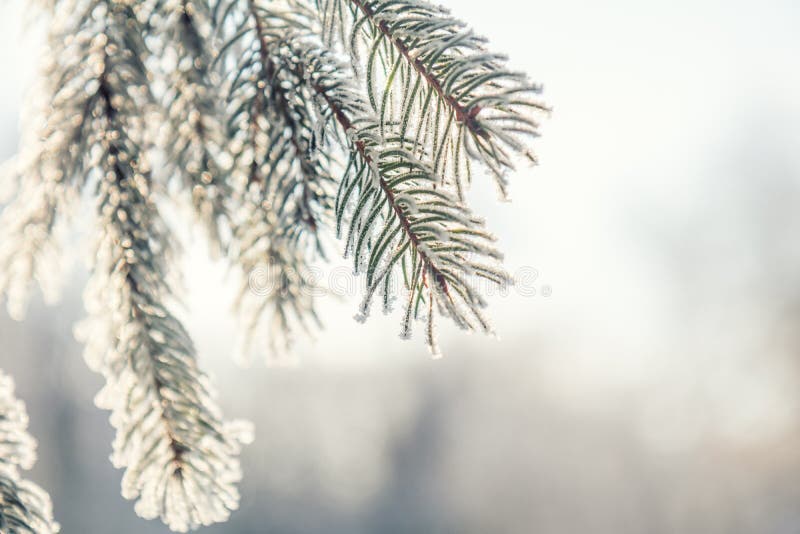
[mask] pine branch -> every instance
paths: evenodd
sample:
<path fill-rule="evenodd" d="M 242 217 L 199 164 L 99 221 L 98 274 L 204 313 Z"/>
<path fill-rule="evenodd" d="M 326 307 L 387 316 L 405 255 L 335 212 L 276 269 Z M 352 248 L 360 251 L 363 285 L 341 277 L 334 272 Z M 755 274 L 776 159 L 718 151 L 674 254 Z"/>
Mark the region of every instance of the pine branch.
<path fill-rule="evenodd" d="M 151 99 L 145 62 L 147 51 L 133 6 L 123 1 L 86 2 L 87 15 L 77 19 L 76 35 L 90 34 L 98 54 L 91 57 L 91 126 L 82 142 L 88 148 L 76 174 L 93 178 L 98 189 L 99 235 L 87 306 L 91 315 L 82 334 L 87 339 L 87 361 L 106 378 L 107 384 L 98 397 L 98 404 L 112 411 L 111 421 L 117 432 L 112 460 L 116 466 L 127 468 L 123 480 L 123 497 L 137 499 L 136 511 L 145 518 L 160 517 L 171 529 L 182 531 L 225 520 L 238 505 L 237 483 L 241 477 L 238 459 L 240 441 L 236 427 L 223 423 L 208 379 L 197 367 L 194 348 L 188 334 L 168 308 L 172 295 L 168 282 L 167 262 L 172 259 L 168 234 L 153 200 L 154 182 L 140 147 L 145 135 L 143 108 Z"/>
<path fill-rule="evenodd" d="M 35 462 L 35 439 L 27 432 L 28 418 L 24 404 L 14 397 L 14 383 L 10 377 L 0 370 L 0 532 L 11 534 L 54 534 L 60 531 L 59 525 L 53 520 L 51 503 L 49 495 L 37 485 L 21 477 L 19 470 L 31 468 Z"/>
<path fill-rule="evenodd" d="M 92 133 L 95 111 L 99 103 L 95 74 L 92 67 L 103 54 L 103 44 L 86 34 L 73 34 L 67 22 L 73 18 L 55 17 L 48 38 L 48 45 L 61 52 L 49 56 L 40 69 L 40 79 L 27 101 L 20 154 L 4 168 L 12 187 L 17 189 L 16 197 L 4 210 L 0 219 L 0 296 L 7 295 L 7 306 L 11 316 L 21 320 L 24 316 L 32 282 L 37 281 L 48 303 L 56 301 L 60 292 L 60 271 L 51 266 L 61 264 L 55 231 L 66 224 L 87 179 L 80 171 L 94 141 Z M 40 7 L 47 11 L 61 5 L 68 12 L 76 9 L 75 3 L 64 0 L 54 0 Z"/>
<path fill-rule="evenodd" d="M 361 47 L 367 50 L 366 82 L 371 108 L 378 114 L 382 133 L 388 124 L 399 124 L 399 135 L 412 142 L 416 151 L 429 147 L 434 171 L 457 186 L 459 197 L 463 196 L 463 176 L 469 181 L 471 175 L 470 160 L 480 161 L 491 171 L 503 196 L 507 195 L 506 171 L 514 169 L 514 154 L 521 154 L 532 162 L 536 160 L 528 145 L 528 139 L 538 136 L 538 124 L 533 116 L 548 110 L 536 97 L 542 89 L 529 81 L 524 74 L 509 70 L 504 56 L 487 51 L 485 39 L 478 37 L 462 22 L 454 18 L 444 9 L 419 0 L 315 0 L 328 42 L 336 40 L 341 42 L 353 56 L 355 65 L 360 65 Z"/>
<path fill-rule="evenodd" d="M 225 250 L 227 237 L 231 230 L 231 217 L 228 206 L 232 193 L 225 166 L 224 137 L 217 87 L 219 81 L 211 68 L 215 54 L 211 39 L 213 24 L 211 10 L 206 0 L 158 0 L 153 10 L 161 15 L 150 33 L 164 44 L 159 55 L 170 58 L 165 66 L 162 60 L 163 77 L 168 81 L 166 93 L 162 98 L 167 117 L 160 144 L 168 150 L 164 174 L 181 180 L 180 189 L 190 193 L 196 217 L 205 227 L 215 254 Z"/>
<path fill-rule="evenodd" d="M 54 234 L 58 214 L 65 209 L 65 197 L 61 196 L 52 185 L 39 183 L 34 180 L 24 184 L 12 204 L 5 209 L 0 217 L 0 296 L 6 294 L 8 313 L 13 318 L 21 321 L 24 317 L 31 288 L 35 280 L 42 290 L 46 302 L 51 303 L 57 301 L 60 294 L 60 272 L 52 266 L 60 264 L 60 251 Z"/>
<path fill-rule="evenodd" d="M 144 518 L 160 517 L 172 530 L 183 531 L 226 520 L 232 510 L 238 507 L 238 493 L 234 485 L 242 478 L 239 463 L 240 441 L 233 427 L 222 423 L 214 394 L 207 377 L 199 370 L 193 345 L 185 329 L 165 305 L 172 295 L 165 281 L 169 251 L 163 223 L 148 195 L 149 176 L 136 172 L 136 159 L 130 158 L 131 165 L 116 164 L 112 174 L 101 186 L 101 210 L 117 197 L 128 198 L 125 202 L 100 218 L 101 234 L 88 304 L 92 316 L 83 335 L 88 343 L 86 359 L 104 374 L 108 384 L 98 396 L 98 406 L 112 410 L 111 420 L 117 431 L 112 460 L 116 467 L 126 467 L 123 483 L 123 497 L 137 499 L 136 511 Z M 117 149 L 113 143 L 109 150 L 111 157 L 126 153 Z M 98 335 L 97 346 L 91 342 Z"/>
<path fill-rule="evenodd" d="M 283 65 L 279 52 L 280 36 L 301 26 L 303 19 L 292 12 L 276 9 L 276 4 L 250 0 L 223 6 L 220 27 L 233 29 L 222 47 L 226 54 L 220 59 L 233 73 L 228 81 L 229 132 L 235 164 L 234 168 L 244 185 L 241 202 L 243 216 L 236 227 L 233 258 L 244 274 L 237 305 L 245 325 L 246 352 L 259 325 L 270 311 L 271 321 L 267 330 L 270 346 L 275 354 L 291 347 L 296 326 L 310 332 L 311 323 L 319 325 L 314 298 L 321 290 L 309 276 L 308 269 L 316 256 L 325 257 L 319 232 L 330 223 L 333 201 L 333 180 L 328 169 L 332 163 L 330 154 L 316 150 L 323 134 L 316 129 L 312 100 L 301 79 Z M 258 288 L 253 287 L 254 277 L 259 277 Z"/>
<path fill-rule="evenodd" d="M 330 127 L 337 127 L 344 146 L 351 154 L 351 161 L 340 184 L 336 204 L 337 234 L 347 226 L 345 249 L 353 258 L 356 270 L 366 272 L 366 295 L 361 307 L 361 317 L 367 316 L 373 296 L 381 289 L 383 293 L 384 308 L 388 310 L 393 291 L 392 280 L 394 271 L 401 270 L 408 294 L 401 335 L 409 337 L 412 319 L 423 315 L 426 309 L 421 305 L 427 301 L 427 342 L 434 356 L 440 354 L 434 336 L 434 310 L 451 318 L 460 328 L 490 332 L 491 328 L 481 312 L 486 303 L 471 283 L 471 276 L 479 277 L 502 286 L 509 282 L 508 276 L 496 263 L 502 256 L 491 244 L 493 239 L 483 226 L 453 195 L 437 186 L 441 181 L 431 166 L 414 155 L 412 144 L 397 134 L 383 135 L 380 123 L 348 79 L 346 67 L 336 62 L 331 55 L 300 38 L 288 38 L 283 45 L 285 61 L 316 95 L 321 120 L 330 122 Z"/>
<path fill-rule="evenodd" d="M 314 238 L 305 233 L 299 221 L 293 225 L 290 218 L 281 221 L 257 202 L 250 201 L 245 204 L 248 215 L 237 228 L 236 239 L 238 249 L 234 257 L 244 274 L 236 305 L 241 317 L 244 338 L 243 359 L 249 361 L 253 340 L 262 330 L 273 358 L 281 357 L 292 348 L 298 327 L 309 335 L 322 324 L 317 313 L 315 297 L 323 292 L 310 272 L 308 261 L 309 239 Z"/>

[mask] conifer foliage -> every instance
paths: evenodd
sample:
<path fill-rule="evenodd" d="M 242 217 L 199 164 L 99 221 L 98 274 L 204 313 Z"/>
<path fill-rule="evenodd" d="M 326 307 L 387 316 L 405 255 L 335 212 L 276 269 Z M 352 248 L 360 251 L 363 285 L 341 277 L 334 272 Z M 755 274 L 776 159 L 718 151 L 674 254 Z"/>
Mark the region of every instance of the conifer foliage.
<path fill-rule="evenodd" d="M 507 66 L 505 58 L 448 11 L 421 0 L 43 0 L 32 4 L 48 22 L 48 49 L 26 118 L 22 145 L 7 177 L 17 192 L 0 219 L 0 290 L 13 317 L 22 317 L 29 288 L 35 281 L 52 301 L 57 295 L 58 234 L 85 197 L 93 197 L 95 217 L 91 277 L 85 296 L 89 316 L 76 330 L 86 345 L 86 362 L 107 380 L 96 404 L 109 410 L 117 434 L 111 461 L 125 471 L 122 491 L 143 518 L 159 518 L 177 532 L 226 520 L 238 505 L 239 453 L 250 432 L 247 423 L 223 420 L 211 380 L 200 369 L 194 345 L 177 315 L 175 222 L 163 215 L 187 205 L 208 239 L 211 251 L 226 258 L 242 280 L 237 306 L 246 343 L 265 338 L 271 351 L 283 351 L 320 324 L 315 299 L 321 289 L 308 268 L 329 255 L 334 235 L 365 285 L 357 318 L 366 319 L 376 298 L 387 313 L 396 299 L 402 304 L 401 337 L 410 337 L 414 322 L 423 321 L 427 347 L 437 357 L 436 317 L 444 317 L 466 330 L 491 331 L 478 281 L 504 286 L 511 282 L 491 234 L 466 203 L 465 192 L 478 168 L 493 177 L 503 198 L 507 195 L 507 175 L 518 159 L 536 161 L 529 146 L 547 109 L 538 98 L 541 88 Z M 54 532 L 42 491 L 28 489 L 0 457 L 3 493 L 1 521 L 28 522 L 28 532 Z M 254 291 L 253 276 L 263 277 L 269 291 Z M 0 445 L 13 444 L 11 431 L 0 434 Z"/>
<path fill-rule="evenodd" d="M 36 443 L 33 437 L 27 432 L 28 418 L 24 404 L 14 396 L 14 384 L 12 379 L 0 370 L 0 532 L 12 534 L 54 534 L 59 532 L 59 526 L 53 519 L 50 498 L 39 486 L 22 477 L 19 469 L 30 469 L 34 464 L 36 457 L 35 451 Z"/>

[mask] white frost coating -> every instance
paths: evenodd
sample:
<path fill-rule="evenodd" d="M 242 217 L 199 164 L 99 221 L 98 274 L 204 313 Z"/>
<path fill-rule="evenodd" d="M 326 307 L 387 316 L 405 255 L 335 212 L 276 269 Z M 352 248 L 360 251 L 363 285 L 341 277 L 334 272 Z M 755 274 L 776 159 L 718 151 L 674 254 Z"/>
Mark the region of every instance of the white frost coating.
<path fill-rule="evenodd" d="M 196 221 L 203 226 L 209 241 L 212 256 L 218 257 L 225 249 L 224 235 L 229 233 L 230 214 L 226 203 L 232 193 L 226 170 L 231 157 L 224 152 L 225 137 L 224 128 L 219 119 L 221 112 L 220 100 L 211 67 L 216 50 L 208 36 L 211 30 L 211 14 L 208 2 L 198 1 L 188 4 L 178 0 L 169 0 L 162 7 L 156 21 L 155 31 L 168 37 L 169 45 L 156 63 L 156 69 L 168 83 L 159 96 L 165 103 L 165 122 L 160 132 L 159 145 L 167 148 L 167 165 L 163 166 L 163 176 L 176 184 L 180 191 L 190 199 Z M 191 17 L 184 16 L 184 4 L 190 6 Z"/>
<path fill-rule="evenodd" d="M 426 316 L 433 321 L 427 305 L 435 300 L 441 314 L 452 319 L 461 329 L 489 331 L 489 326 L 480 311 L 487 303 L 468 282 L 472 276 L 490 275 L 492 282 L 501 285 L 508 276 L 499 265 L 494 266 L 501 256 L 484 226 L 447 187 L 441 187 L 435 166 L 416 155 L 411 141 L 383 135 L 381 122 L 358 93 L 350 90 L 350 81 L 342 75 L 342 67 L 328 55 L 314 48 L 295 44 L 295 54 L 314 74 L 308 84 L 321 94 L 323 107 L 327 106 L 329 123 L 337 123 L 347 140 L 355 161 L 342 180 L 337 199 L 337 228 L 346 230 L 345 255 L 353 258 L 354 274 L 367 274 L 366 292 L 356 320 L 366 320 L 372 299 L 398 270 L 413 268 L 413 272 L 405 271 L 404 278 L 409 294 L 406 302 L 401 337 L 409 337 L 412 321 Z M 440 355 L 433 326 L 429 321 L 426 341 L 433 355 Z"/>
<path fill-rule="evenodd" d="M 16 533 L 53 534 L 59 532 L 60 527 L 53 519 L 51 501 L 49 495 L 37 485 L 21 477 L 18 469 L 31 469 L 36 459 L 35 451 L 36 441 L 27 431 L 28 417 L 24 404 L 14 396 L 14 383 L 10 377 L 0 370 L 0 532 Z"/>
<path fill-rule="evenodd" d="M 538 118 L 547 114 L 548 108 L 536 99 L 541 90 L 524 75 L 510 70 L 505 55 L 488 51 L 486 39 L 477 35 L 463 22 L 449 15 L 449 11 L 428 2 L 412 0 L 372 0 L 365 2 L 350 0 L 315 0 L 321 15 L 323 33 L 331 40 L 338 40 L 351 56 L 370 55 L 389 65 L 401 60 L 407 69 L 408 75 L 396 77 L 389 83 L 374 83 L 374 102 L 403 103 L 381 110 L 383 124 L 407 123 L 411 132 L 423 125 L 429 137 L 423 142 L 433 155 L 447 145 L 457 148 L 444 157 L 455 164 L 447 168 L 436 166 L 442 183 L 455 186 L 461 196 L 465 180 L 461 175 L 470 160 L 481 163 L 494 177 L 502 199 L 507 197 L 506 171 L 514 169 L 514 160 L 520 157 L 533 161 L 535 157 L 529 148 L 530 141 L 538 136 Z M 431 116 L 432 105 L 422 104 L 431 95 L 446 112 Z M 407 91 L 418 83 L 424 84 L 429 90 Z"/>
<path fill-rule="evenodd" d="M 222 422 L 214 390 L 208 379 L 198 368 L 192 343 L 182 326 L 163 304 L 170 299 L 169 287 L 165 286 L 164 255 L 166 248 L 160 218 L 136 180 L 126 180 L 122 186 L 116 181 L 102 183 L 105 194 L 115 190 L 126 202 L 127 217 L 121 218 L 116 210 L 101 217 L 100 237 L 91 285 L 87 293 L 87 307 L 91 315 L 80 331 L 87 343 L 86 358 L 91 367 L 100 369 L 107 382 L 95 400 L 99 407 L 111 410 L 110 421 L 117 430 L 111 461 L 117 467 L 126 469 L 121 485 L 124 498 L 137 499 L 136 513 L 147 519 L 160 518 L 174 531 L 182 532 L 226 520 L 238 506 L 239 496 L 236 486 L 242 477 L 238 457 L 243 441 L 250 441 L 240 422 L 233 426 Z M 95 336 L 103 343 L 93 343 Z"/>
<path fill-rule="evenodd" d="M 92 18 L 83 21 L 85 35 L 77 39 L 103 49 L 91 52 L 87 68 L 78 71 L 98 83 L 80 85 L 97 91 L 91 98 L 91 124 L 78 133 L 89 157 L 61 158 L 74 165 L 76 176 L 96 176 L 97 214 L 97 239 L 91 279 L 84 298 L 89 316 L 75 331 L 86 342 L 85 357 L 91 368 L 105 376 L 106 384 L 96 397 L 97 406 L 111 410 L 110 421 L 117 431 L 111 461 L 116 467 L 123 468 L 122 496 L 136 500 L 135 511 L 144 518 L 160 518 L 170 529 L 181 532 L 226 520 L 239 504 L 237 485 L 242 476 L 238 457 L 243 442 L 248 440 L 242 424 L 231 425 L 223 422 L 213 386 L 199 368 L 193 343 L 169 307 L 174 300 L 168 266 L 174 260 L 169 234 L 152 198 L 158 189 L 140 147 L 147 134 L 142 103 L 136 96 L 144 91 L 148 74 L 140 67 L 147 53 L 130 3 L 99 3 Z M 181 146 L 194 200 L 200 213 L 213 213 L 216 188 L 207 142 L 211 124 L 196 122 L 200 119 L 186 100 L 178 98 L 172 119 L 184 116 L 191 129 L 177 129 L 173 140 Z M 189 77 L 182 80 L 182 87 L 195 94 L 202 91 L 202 82 Z M 116 49 L 128 51 L 111 60 L 107 57 Z"/>

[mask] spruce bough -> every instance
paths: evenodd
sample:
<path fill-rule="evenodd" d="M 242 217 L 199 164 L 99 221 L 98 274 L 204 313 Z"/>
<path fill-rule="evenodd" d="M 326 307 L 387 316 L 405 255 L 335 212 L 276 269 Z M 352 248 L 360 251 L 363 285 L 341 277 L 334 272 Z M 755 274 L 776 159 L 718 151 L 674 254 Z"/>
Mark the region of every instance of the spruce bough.
<path fill-rule="evenodd" d="M 200 368 L 193 342 L 176 314 L 176 240 L 163 212 L 175 204 L 187 206 L 207 237 L 212 253 L 226 258 L 243 280 L 236 304 L 249 354 L 251 341 L 265 338 L 271 352 L 283 351 L 320 324 L 315 299 L 319 288 L 307 268 L 330 253 L 327 234 L 336 235 L 365 285 L 357 318 L 366 319 L 376 299 L 387 313 L 396 299 L 402 302 L 401 337 L 410 337 L 414 322 L 424 321 L 424 339 L 433 356 L 441 355 L 436 338 L 436 317 L 447 318 L 465 330 L 491 331 L 476 279 L 503 287 L 511 282 L 492 236 L 466 203 L 465 193 L 477 168 L 493 178 L 502 197 L 507 195 L 507 176 L 518 159 L 536 160 L 529 146 L 547 109 L 539 99 L 540 87 L 507 66 L 505 57 L 489 50 L 486 41 L 444 9 L 419 0 L 40 0 L 31 4 L 48 23 L 49 50 L 31 97 L 20 150 L 4 177 L 15 194 L 0 218 L 0 290 L 13 317 L 22 318 L 30 287 L 37 282 L 49 302 L 57 299 L 59 238 L 84 197 L 94 196 L 96 228 L 86 306 L 90 316 L 76 329 L 86 346 L 86 361 L 107 380 L 96 404 L 109 410 L 117 432 L 112 462 L 125 470 L 122 492 L 143 518 L 159 518 L 176 532 L 224 521 L 238 507 L 239 455 L 251 432 L 247 423 L 223 420 L 213 385 Z M 5 493 L 19 491 L 16 468 L 3 469 L 0 525 L 27 520 L 32 526 L 18 532 L 49 532 L 55 530 L 42 490 L 34 492 L 43 512 L 26 512 L 10 506 Z M 257 295 L 247 281 L 258 268 L 267 268 L 271 291 Z M 0 377 L 0 401 L 10 395 L 10 380 Z"/>

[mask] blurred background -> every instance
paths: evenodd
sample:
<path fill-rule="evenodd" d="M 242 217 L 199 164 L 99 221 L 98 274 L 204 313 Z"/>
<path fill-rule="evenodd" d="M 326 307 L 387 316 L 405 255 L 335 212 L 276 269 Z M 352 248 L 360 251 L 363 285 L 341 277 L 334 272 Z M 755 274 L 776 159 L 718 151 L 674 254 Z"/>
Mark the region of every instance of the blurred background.
<path fill-rule="evenodd" d="M 372 317 L 365 326 L 353 321 L 358 294 L 323 298 L 324 332 L 297 347 L 298 366 L 275 367 L 258 360 L 245 370 L 231 362 L 236 330 L 230 309 L 235 291 L 223 265 L 208 260 L 200 238 L 190 237 L 185 261 L 187 318 L 205 367 L 214 374 L 227 416 L 248 418 L 256 424 L 256 440 L 243 454 L 242 506 L 229 523 L 205 530 L 210 533 L 653 534 L 795 534 L 800 531 L 800 37 L 800 4 L 794 0 L 637 2 L 633 0 L 539 2 L 452 0 L 449 7 L 510 56 L 513 65 L 545 84 L 545 99 L 555 110 L 536 146 L 541 166 L 521 169 L 512 181 L 512 204 L 498 204 L 489 179 L 476 181 L 474 203 L 500 238 L 510 272 L 524 274 L 527 290 L 494 296 L 490 311 L 501 339 L 466 336 L 441 325 L 444 360 L 431 361 L 421 339 L 400 341 L 398 315 Z M 37 298 L 21 324 L 0 313 L 0 366 L 16 378 L 19 395 L 27 404 L 40 458 L 30 477 L 50 491 L 64 533 L 166 533 L 160 523 L 140 521 L 119 494 L 120 473 L 108 461 L 113 436 L 106 414 L 92 405 L 102 380 L 86 368 L 71 328 L 82 316 L 81 290 L 87 275 L 83 261 L 61 267 L 69 282 L 61 305 L 46 309 Z M 20 108 L 34 71 L 41 35 L 27 29 L 18 3 L 4 3 L 0 12 L 0 154 L 5 159 L 16 151 Z"/>

